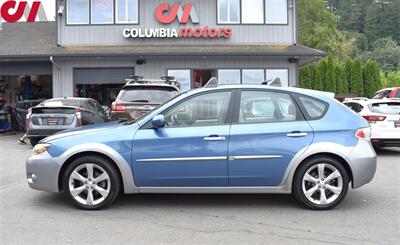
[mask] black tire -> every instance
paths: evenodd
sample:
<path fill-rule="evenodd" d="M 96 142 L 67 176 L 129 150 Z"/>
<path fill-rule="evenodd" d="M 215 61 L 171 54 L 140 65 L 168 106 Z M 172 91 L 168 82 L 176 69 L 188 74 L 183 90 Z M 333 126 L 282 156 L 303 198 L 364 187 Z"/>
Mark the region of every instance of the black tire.
<path fill-rule="evenodd" d="M 69 201 L 74 205 L 79 208 L 85 210 L 98 210 L 103 209 L 108 207 L 115 201 L 119 194 L 121 189 L 121 183 L 118 171 L 114 166 L 113 163 L 106 159 L 98 156 L 85 156 L 77 159 L 72 162 L 67 168 L 63 176 L 63 188 L 64 194 Z M 107 197 L 101 202 L 95 205 L 86 205 L 81 203 L 75 199 L 71 193 L 69 186 L 69 180 L 72 173 L 75 169 L 83 165 L 89 163 L 94 164 L 100 166 L 108 174 L 110 181 L 110 189 Z"/>
<path fill-rule="evenodd" d="M 33 137 L 28 139 L 30 140 L 30 143 L 33 147 L 38 144 L 41 139 L 42 138 Z"/>
<path fill-rule="evenodd" d="M 346 170 L 342 163 L 334 158 L 328 157 L 314 157 L 316 158 L 309 159 L 302 163 L 298 168 L 294 176 L 292 190 L 294 196 L 299 204 L 303 206 L 308 209 L 315 210 L 328 210 L 333 208 L 343 201 L 347 193 L 350 180 L 349 175 Z M 314 203 L 308 199 L 303 191 L 303 178 L 309 169 L 310 169 L 321 163 L 329 164 L 338 170 L 342 178 L 342 189 L 339 195 L 335 200 L 328 204 L 318 204 Z M 316 195 L 321 194 L 320 190 L 315 191 Z M 324 186 L 324 192 L 326 191 Z"/>

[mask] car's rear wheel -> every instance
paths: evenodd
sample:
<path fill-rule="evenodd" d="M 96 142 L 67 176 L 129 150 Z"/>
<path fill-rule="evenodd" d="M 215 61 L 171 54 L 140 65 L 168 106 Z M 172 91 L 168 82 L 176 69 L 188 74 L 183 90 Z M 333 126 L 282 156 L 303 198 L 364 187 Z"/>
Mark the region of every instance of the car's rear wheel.
<path fill-rule="evenodd" d="M 113 164 L 106 159 L 96 156 L 85 156 L 75 160 L 69 165 L 64 174 L 63 181 L 64 192 L 66 196 L 73 204 L 79 208 L 89 210 L 96 210 L 105 208 L 112 204 L 117 197 L 120 191 L 120 181 L 118 173 Z"/>
<path fill-rule="evenodd" d="M 334 208 L 343 200 L 347 193 L 349 184 L 349 175 L 341 162 L 333 158 L 327 157 L 318 157 L 316 158 L 310 159 L 303 163 L 298 169 L 294 177 L 293 188 L 293 193 L 299 203 L 309 209 L 316 210 L 326 210 Z"/>

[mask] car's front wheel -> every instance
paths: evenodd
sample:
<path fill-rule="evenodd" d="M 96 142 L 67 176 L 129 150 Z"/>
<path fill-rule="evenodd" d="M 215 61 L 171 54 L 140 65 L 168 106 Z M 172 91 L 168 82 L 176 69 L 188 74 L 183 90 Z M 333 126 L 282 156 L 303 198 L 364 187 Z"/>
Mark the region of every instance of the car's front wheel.
<path fill-rule="evenodd" d="M 349 176 L 346 170 L 343 166 L 341 162 L 333 158 L 327 157 L 318 157 L 316 158 L 310 159 L 303 163 L 296 172 L 293 183 L 293 193 L 299 203 L 307 208 L 314 210 L 324 210 L 331 209 L 338 205 L 343 200 L 347 193 L 349 184 Z"/>
<path fill-rule="evenodd" d="M 64 192 L 66 196 L 73 204 L 79 208 L 89 210 L 96 210 L 104 208 L 112 204 L 117 197 L 120 191 L 120 179 L 117 171 L 114 166 L 109 160 L 96 156 L 84 156 L 86 157 L 81 157 L 73 161 L 66 170 L 63 179 Z"/>

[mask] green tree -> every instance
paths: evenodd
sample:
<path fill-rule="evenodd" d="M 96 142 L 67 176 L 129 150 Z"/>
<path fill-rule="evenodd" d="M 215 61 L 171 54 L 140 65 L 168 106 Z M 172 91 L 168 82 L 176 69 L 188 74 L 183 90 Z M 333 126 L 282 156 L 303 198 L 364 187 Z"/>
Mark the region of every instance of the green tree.
<path fill-rule="evenodd" d="M 372 60 L 368 60 L 364 65 L 363 68 L 363 72 L 364 90 L 365 96 L 370 98 L 374 95 L 376 91 L 378 91 L 381 87 L 380 74 L 380 70 L 376 62 Z"/>
<path fill-rule="evenodd" d="M 346 91 L 345 94 L 350 93 L 350 89 L 352 78 L 352 73 L 353 61 L 351 59 L 347 59 L 346 63 L 345 64 L 344 70 L 345 74 L 345 79 L 343 85 L 343 91 Z"/>
<path fill-rule="evenodd" d="M 380 68 L 385 72 L 389 72 L 393 71 L 400 70 L 400 46 L 391 38 L 381 38 L 372 43 L 372 50 L 367 52 L 362 56 L 362 60 L 366 62 L 366 60 L 371 59 L 376 60 Z"/>
<path fill-rule="evenodd" d="M 336 81 L 335 64 L 332 56 L 328 56 L 326 59 L 325 69 L 324 84 L 324 90 L 327 91 L 332 92 L 336 92 Z"/>
<path fill-rule="evenodd" d="M 341 64 L 336 64 L 335 68 L 336 86 L 336 93 L 339 94 L 343 95 L 344 94 L 348 94 L 347 79 L 346 80 L 345 66 Z"/>
<path fill-rule="evenodd" d="M 352 66 L 352 76 L 350 86 L 350 93 L 353 94 L 360 96 L 364 96 L 364 92 L 363 75 L 362 66 L 361 62 L 359 58 L 356 58 L 353 63 Z"/>
<path fill-rule="evenodd" d="M 314 70 L 314 66 L 316 65 L 307 65 L 307 66 L 302 68 L 300 71 L 300 87 L 309 89 L 313 88 Z"/>
<path fill-rule="evenodd" d="M 318 90 L 323 90 L 323 82 L 322 73 L 320 69 L 320 66 L 316 66 L 315 69 L 315 74 L 314 78 L 313 89 Z"/>
<path fill-rule="evenodd" d="M 337 26 L 339 19 L 326 8 L 324 0 L 298 0 L 298 15 L 299 23 L 300 43 L 304 45 L 324 51 L 336 56 L 345 57 L 349 56 L 349 50 L 353 50 L 355 46 L 355 39 L 350 39 L 344 34 L 337 30 Z"/>

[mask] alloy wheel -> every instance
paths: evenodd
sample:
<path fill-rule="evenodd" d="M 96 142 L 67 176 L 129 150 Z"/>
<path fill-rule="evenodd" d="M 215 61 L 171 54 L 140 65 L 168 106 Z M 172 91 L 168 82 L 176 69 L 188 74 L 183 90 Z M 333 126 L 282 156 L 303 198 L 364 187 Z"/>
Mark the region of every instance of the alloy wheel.
<path fill-rule="evenodd" d="M 87 164 L 82 164 L 75 168 L 70 175 L 69 180 L 69 190 L 72 197 L 78 202 L 83 205 L 92 206 L 97 205 L 101 203 L 106 199 L 110 192 L 111 186 L 111 182 L 110 177 L 106 171 L 103 168 L 96 164 L 90 163 L 85 163 Z"/>
<path fill-rule="evenodd" d="M 326 163 L 320 163 L 310 167 L 306 172 L 303 177 L 302 182 L 302 187 L 303 193 L 308 200 L 317 205 L 328 205 L 332 203 L 339 197 L 342 192 L 343 188 L 343 179 L 338 169 L 331 165 Z"/>

